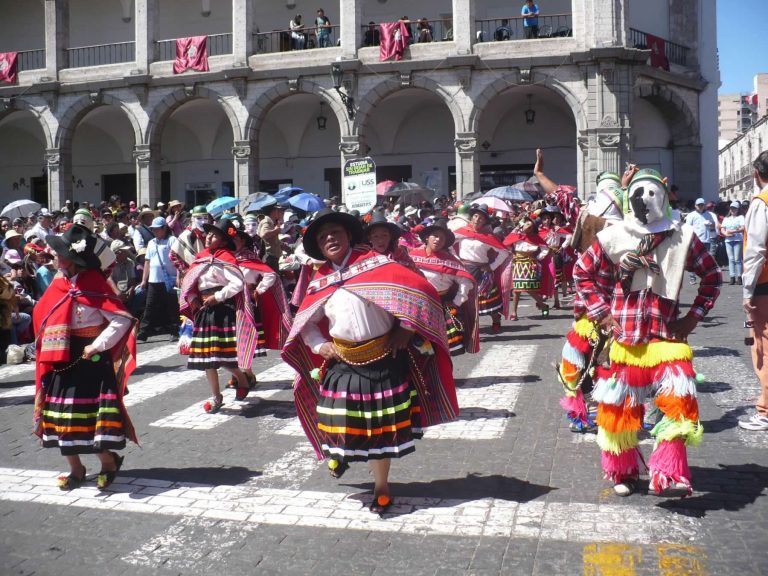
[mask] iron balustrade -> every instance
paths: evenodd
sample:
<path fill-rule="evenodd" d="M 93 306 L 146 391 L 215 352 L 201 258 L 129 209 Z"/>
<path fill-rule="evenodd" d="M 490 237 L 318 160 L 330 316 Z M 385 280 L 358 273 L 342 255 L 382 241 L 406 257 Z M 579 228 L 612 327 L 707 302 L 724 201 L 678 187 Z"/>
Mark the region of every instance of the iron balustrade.
<path fill-rule="evenodd" d="M 525 39 L 524 16 L 512 16 L 511 17 L 488 19 L 475 19 L 477 42 L 487 42 Z M 539 28 L 538 39 L 546 39 L 560 37 L 573 37 L 572 16 L 569 12 L 560 14 L 538 15 Z"/>
<path fill-rule="evenodd" d="M 215 56 L 228 54 L 232 54 L 232 33 L 223 33 L 219 34 L 208 35 L 206 44 L 208 56 Z M 164 61 L 175 60 L 176 56 L 176 39 L 168 39 L 166 40 L 160 40 L 155 42 L 155 57 L 154 61 Z"/>
<path fill-rule="evenodd" d="M 411 44 L 447 41 L 453 41 L 453 24 L 451 19 L 427 19 L 425 23 L 423 19 L 405 21 L 411 32 Z M 372 31 L 369 24 L 362 25 L 362 36 L 361 47 L 379 46 L 380 42 L 380 23 L 375 23 Z"/>
<path fill-rule="evenodd" d="M 687 66 L 687 56 L 689 48 L 666 39 L 663 39 L 665 43 L 665 55 L 670 63 L 674 63 L 683 66 Z M 639 49 L 649 49 L 648 37 L 648 33 L 631 28 L 629 29 L 629 46 Z"/>
<path fill-rule="evenodd" d="M 314 26 L 305 27 L 300 30 L 293 31 L 289 29 L 279 30 L 274 30 L 267 32 L 257 32 L 253 34 L 253 51 L 257 54 L 284 52 L 296 50 L 332 47 L 337 46 L 340 40 L 338 25 L 331 25 L 326 47 L 320 46 L 317 32 L 319 28 Z"/>
<path fill-rule="evenodd" d="M 19 51 L 17 54 L 17 71 L 21 72 L 21 71 L 41 69 L 46 68 L 46 56 L 45 49 L 39 49 L 35 50 Z"/>
<path fill-rule="evenodd" d="M 69 68 L 77 68 L 129 62 L 135 61 L 135 41 L 70 48 L 66 49 Z"/>

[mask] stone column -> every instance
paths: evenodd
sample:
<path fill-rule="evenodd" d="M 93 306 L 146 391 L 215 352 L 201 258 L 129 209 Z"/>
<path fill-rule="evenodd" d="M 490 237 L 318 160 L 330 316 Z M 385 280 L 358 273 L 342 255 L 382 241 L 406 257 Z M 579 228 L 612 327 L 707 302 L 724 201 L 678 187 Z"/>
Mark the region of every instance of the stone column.
<path fill-rule="evenodd" d="M 342 52 L 342 59 L 357 59 L 357 49 L 362 45 L 363 30 L 362 13 L 362 8 L 363 0 L 341 0 L 340 5 L 340 36 Z"/>
<path fill-rule="evenodd" d="M 51 81 L 58 80 L 58 70 L 68 67 L 66 48 L 69 46 L 69 0 L 45 0 L 45 39 L 46 61 L 46 78 Z"/>
<path fill-rule="evenodd" d="M 457 133 L 454 143 L 456 150 L 456 199 L 459 200 L 471 193 L 479 190 L 480 184 L 480 174 L 479 159 L 477 153 L 477 133 Z"/>
<path fill-rule="evenodd" d="M 256 155 L 252 153 L 252 145 L 250 141 L 246 140 L 242 141 L 234 141 L 232 151 L 234 159 L 234 173 L 235 193 L 237 198 L 244 199 L 251 193 L 257 191 L 258 186 L 256 184 L 255 177 L 257 173 L 256 167 L 257 161 Z"/>
<path fill-rule="evenodd" d="M 472 54 L 472 47 L 476 39 L 475 8 L 475 0 L 452 0 L 453 16 L 453 36 L 456 47 L 456 53 L 460 55 Z"/>
<path fill-rule="evenodd" d="M 580 14 L 579 23 L 583 22 L 588 28 L 591 24 L 591 29 L 585 30 L 587 46 L 596 48 L 625 45 L 628 33 L 628 16 L 625 3 L 614 0 L 578 0 L 574 3 L 573 10 L 574 14 Z M 585 20 L 580 20 L 583 14 L 587 15 Z M 578 36 L 581 32 L 575 31 Z M 576 26 L 574 21 L 574 30 Z"/>
<path fill-rule="evenodd" d="M 133 155 L 136 169 L 137 189 L 137 205 L 147 204 L 152 207 L 160 200 L 161 184 L 159 162 L 159 152 L 146 144 L 139 144 L 134 147 Z"/>
<path fill-rule="evenodd" d="M 248 64 L 248 58 L 253 52 L 253 21 L 254 17 L 253 0 L 232 0 L 232 7 L 233 11 L 232 18 L 232 38 L 233 66 L 236 68 L 246 67 Z"/>
<path fill-rule="evenodd" d="M 154 59 L 154 50 L 156 38 L 157 23 L 159 18 L 158 0 L 135 0 L 135 53 L 137 72 L 139 74 L 149 74 L 150 66 Z"/>
<path fill-rule="evenodd" d="M 47 169 L 48 187 L 48 208 L 51 210 L 57 210 L 64 206 L 66 199 L 73 200 L 72 193 L 72 181 L 71 158 L 69 152 L 59 148 L 50 148 L 45 150 L 45 157 Z"/>

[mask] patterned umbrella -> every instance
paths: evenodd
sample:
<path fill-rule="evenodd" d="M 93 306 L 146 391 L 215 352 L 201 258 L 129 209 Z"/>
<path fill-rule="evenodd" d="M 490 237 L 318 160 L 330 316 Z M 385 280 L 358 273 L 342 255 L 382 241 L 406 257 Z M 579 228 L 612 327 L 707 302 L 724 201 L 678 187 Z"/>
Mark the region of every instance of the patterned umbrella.
<path fill-rule="evenodd" d="M 491 196 L 487 195 L 482 197 L 475 202 L 478 204 L 483 204 L 487 205 L 490 211 L 496 212 L 497 211 L 510 212 L 512 211 L 508 204 L 503 200 L 496 196 Z"/>
<path fill-rule="evenodd" d="M 396 181 L 390 180 L 384 180 L 386 181 L 379 182 L 376 187 L 376 194 L 379 196 L 387 196 L 389 189 L 398 184 Z"/>

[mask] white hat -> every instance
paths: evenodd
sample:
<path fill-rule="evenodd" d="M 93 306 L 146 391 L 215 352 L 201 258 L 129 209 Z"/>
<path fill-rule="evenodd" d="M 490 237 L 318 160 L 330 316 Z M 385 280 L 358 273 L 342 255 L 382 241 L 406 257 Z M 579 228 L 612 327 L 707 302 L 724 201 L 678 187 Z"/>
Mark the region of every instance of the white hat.
<path fill-rule="evenodd" d="M 117 239 L 111 242 L 110 247 L 111 250 L 116 253 L 121 250 L 125 250 L 130 251 L 131 247 L 125 242 L 121 240 Z"/>
<path fill-rule="evenodd" d="M 158 209 L 165 207 L 165 203 L 162 202 L 162 201 L 158 201 L 160 202 L 157 202 L 156 207 Z"/>
<path fill-rule="evenodd" d="M 405 210 L 404 215 L 405 213 L 405 217 L 415 215 L 419 212 L 417 208 L 412 206 L 408 206 Z"/>
<path fill-rule="evenodd" d="M 22 237 L 22 235 L 14 230 L 10 229 L 6 232 L 4 237 L 6 241 L 13 238 L 18 237 Z"/>

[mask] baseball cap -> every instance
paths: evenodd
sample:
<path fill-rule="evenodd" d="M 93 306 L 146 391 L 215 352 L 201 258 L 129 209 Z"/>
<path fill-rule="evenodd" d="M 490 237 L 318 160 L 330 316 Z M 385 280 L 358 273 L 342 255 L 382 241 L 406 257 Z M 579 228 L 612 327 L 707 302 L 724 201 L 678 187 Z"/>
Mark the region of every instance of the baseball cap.
<path fill-rule="evenodd" d="M 738 201 L 732 201 L 730 205 L 731 208 L 737 208 L 737 209 L 741 207 L 741 203 Z"/>
<path fill-rule="evenodd" d="M 152 224 L 148 227 L 151 228 L 162 228 L 166 226 L 166 219 L 163 217 L 157 217 L 153 219 Z"/>
<path fill-rule="evenodd" d="M 706 203 L 705 199 L 700 197 L 701 198 L 697 198 L 695 202 L 695 205 L 702 205 L 706 204 Z"/>
<path fill-rule="evenodd" d="M 131 247 L 125 242 L 121 240 L 117 239 L 112 241 L 110 245 L 111 250 L 116 253 L 121 250 L 131 250 Z"/>
<path fill-rule="evenodd" d="M 165 203 L 164 203 L 161 201 L 160 201 L 156 203 L 156 209 L 159 209 L 165 207 Z"/>
<path fill-rule="evenodd" d="M 14 264 L 18 264 L 22 262 L 21 256 L 20 256 L 18 251 L 14 249 L 10 250 L 7 250 L 4 258 L 7 263 L 12 265 Z"/>

